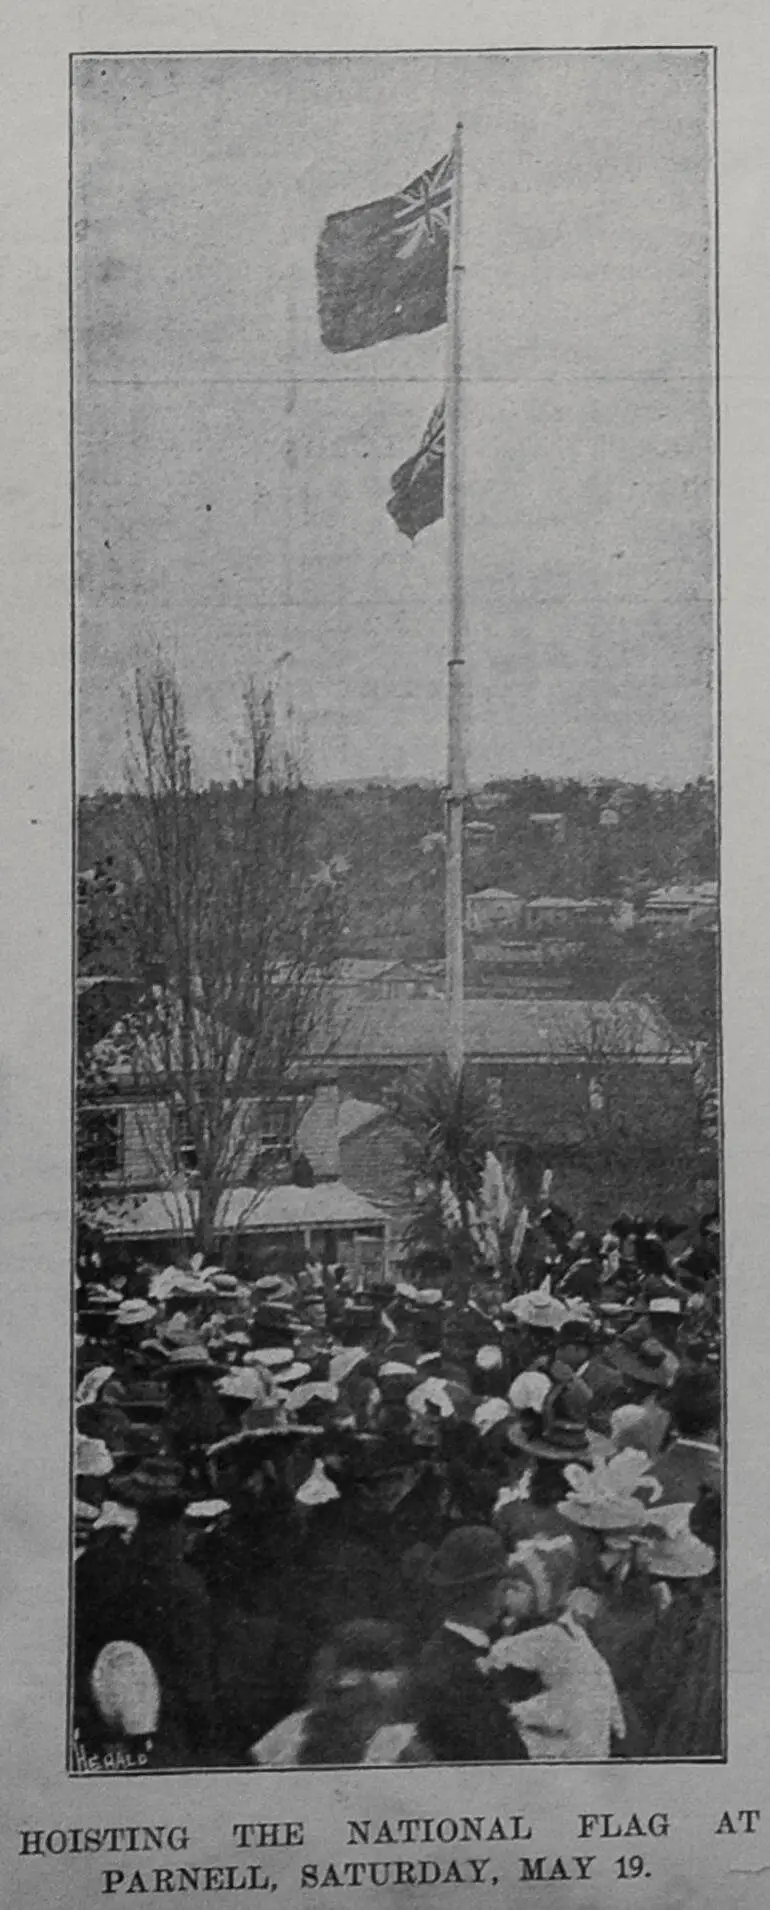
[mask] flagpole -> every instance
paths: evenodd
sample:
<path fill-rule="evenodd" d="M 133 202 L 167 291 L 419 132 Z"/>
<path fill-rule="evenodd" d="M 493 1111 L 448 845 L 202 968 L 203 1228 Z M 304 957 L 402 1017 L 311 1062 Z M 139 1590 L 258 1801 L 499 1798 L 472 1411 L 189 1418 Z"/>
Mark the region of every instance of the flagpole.
<path fill-rule="evenodd" d="M 462 368 L 461 299 L 463 270 L 462 251 L 462 122 L 458 122 L 454 135 L 447 308 L 448 334 L 448 365 L 445 434 L 445 504 L 448 535 L 449 573 L 448 736 L 445 926 L 447 1025 L 447 1059 L 452 1074 L 459 1077 L 464 1059 L 463 846 L 465 782 L 465 627 L 463 581 L 463 524 L 461 476 Z"/>

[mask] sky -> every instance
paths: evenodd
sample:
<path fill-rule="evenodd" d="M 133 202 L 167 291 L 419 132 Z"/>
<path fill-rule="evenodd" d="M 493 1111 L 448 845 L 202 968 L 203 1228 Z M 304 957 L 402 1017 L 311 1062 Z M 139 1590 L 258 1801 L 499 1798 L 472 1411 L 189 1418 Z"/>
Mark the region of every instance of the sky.
<path fill-rule="evenodd" d="M 385 510 L 392 470 L 416 448 L 445 380 L 446 328 L 339 356 L 320 344 L 313 268 L 316 240 L 327 214 L 397 191 L 447 150 L 457 118 L 464 120 L 464 427 L 462 462 L 471 781 L 529 774 L 678 784 L 713 770 L 715 357 L 710 58 L 706 53 L 666 51 L 476 55 L 89 57 L 75 62 L 73 213 L 75 550 L 78 772 L 81 789 L 121 786 L 127 697 L 134 670 L 160 651 L 177 666 L 203 777 L 229 774 L 244 678 L 274 682 L 313 780 L 445 778 L 448 545 L 443 521 L 408 543 Z"/>

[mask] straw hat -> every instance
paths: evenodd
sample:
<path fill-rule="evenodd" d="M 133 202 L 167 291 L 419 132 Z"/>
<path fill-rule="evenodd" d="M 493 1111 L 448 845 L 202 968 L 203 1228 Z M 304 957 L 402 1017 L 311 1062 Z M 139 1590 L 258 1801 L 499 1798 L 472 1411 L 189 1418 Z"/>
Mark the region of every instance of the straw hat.
<path fill-rule="evenodd" d="M 215 1383 L 215 1390 L 220 1397 L 251 1403 L 256 1402 L 264 1403 L 272 1396 L 273 1388 L 272 1378 L 253 1367 L 235 1366 Z"/>
<path fill-rule="evenodd" d="M 707 1576 L 715 1567 L 716 1556 L 712 1548 L 701 1541 L 690 1528 L 691 1505 L 687 1502 L 657 1508 L 650 1513 L 650 1531 L 643 1536 L 640 1554 L 641 1559 L 650 1575 L 662 1578 L 690 1579 Z"/>
<path fill-rule="evenodd" d="M 206 1376 L 219 1374 L 223 1370 L 211 1358 L 205 1347 L 200 1342 L 196 1341 L 189 1344 L 175 1347 L 169 1354 L 165 1369 L 169 1379 L 181 1376 L 197 1375 Z"/>
<path fill-rule="evenodd" d="M 156 1308 L 141 1298 L 136 1298 L 122 1301 L 116 1313 L 116 1322 L 118 1326 L 128 1328 L 146 1324 L 155 1318 Z"/>
<path fill-rule="evenodd" d="M 555 1332 L 570 1318 L 570 1312 L 566 1305 L 551 1294 L 551 1277 L 547 1275 L 540 1287 L 519 1296 L 506 1303 L 502 1310 L 523 1325 Z"/>
<path fill-rule="evenodd" d="M 76 1440 L 75 1471 L 77 1476 L 86 1477 L 103 1477 L 113 1472 L 114 1462 L 111 1454 L 104 1440 L 87 1437 L 79 1433 Z"/>

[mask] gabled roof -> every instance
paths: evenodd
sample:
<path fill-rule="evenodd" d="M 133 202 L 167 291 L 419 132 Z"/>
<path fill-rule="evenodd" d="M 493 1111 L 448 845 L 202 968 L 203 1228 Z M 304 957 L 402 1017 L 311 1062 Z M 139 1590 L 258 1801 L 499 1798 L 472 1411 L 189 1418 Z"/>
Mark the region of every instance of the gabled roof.
<path fill-rule="evenodd" d="M 677 1047 L 675 1035 L 648 1002 L 636 1000 L 588 1001 L 553 999 L 476 998 L 465 1001 L 465 1038 L 468 1057 L 477 1059 L 548 1060 L 584 1059 L 600 1047 L 607 1057 L 652 1060 L 687 1059 Z M 446 1008 L 444 996 L 395 998 L 370 1003 L 342 1001 L 338 996 L 333 1012 L 334 1034 L 329 1054 L 331 1064 L 343 1060 L 427 1058 L 443 1052 L 446 1040 Z"/>
<path fill-rule="evenodd" d="M 351 1097 L 342 1101 L 339 1110 L 337 1130 L 338 1141 L 342 1142 L 385 1115 L 386 1111 L 381 1104 L 358 1099 Z"/>
<path fill-rule="evenodd" d="M 233 1187 L 223 1198 L 217 1212 L 215 1231 L 225 1233 L 237 1229 L 244 1233 L 330 1227 L 368 1228 L 383 1224 L 387 1218 L 382 1209 L 340 1181 L 328 1181 L 309 1188 L 288 1184 L 259 1191 L 246 1187 Z M 158 1191 L 138 1197 L 103 1201 L 96 1217 L 106 1231 L 123 1238 L 174 1237 L 192 1232 L 192 1219 L 197 1210 L 197 1194 L 193 1190 L 186 1194 Z"/>

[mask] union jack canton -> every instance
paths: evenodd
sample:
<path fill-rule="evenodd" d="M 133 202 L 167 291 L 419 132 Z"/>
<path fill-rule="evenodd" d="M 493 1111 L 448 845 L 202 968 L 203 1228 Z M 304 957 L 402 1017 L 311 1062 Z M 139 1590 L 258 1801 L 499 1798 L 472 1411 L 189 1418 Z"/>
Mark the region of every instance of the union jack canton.
<path fill-rule="evenodd" d="M 332 352 L 354 351 L 400 336 L 423 332 L 446 322 L 449 243 L 452 200 L 453 155 L 449 152 L 396 195 L 332 215 L 326 220 L 317 245 L 316 272 L 322 343 Z"/>

